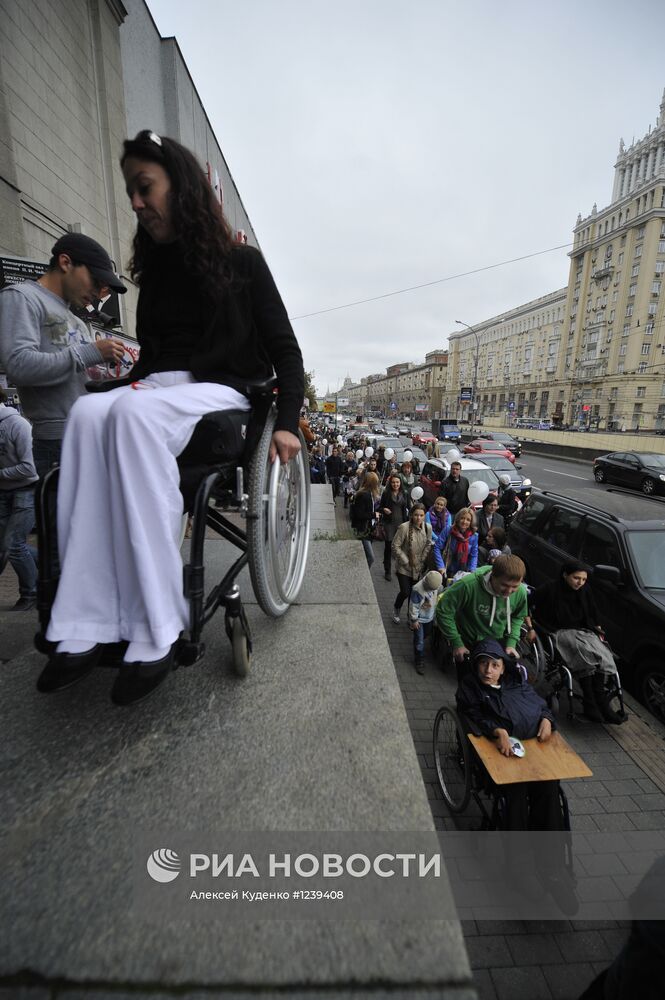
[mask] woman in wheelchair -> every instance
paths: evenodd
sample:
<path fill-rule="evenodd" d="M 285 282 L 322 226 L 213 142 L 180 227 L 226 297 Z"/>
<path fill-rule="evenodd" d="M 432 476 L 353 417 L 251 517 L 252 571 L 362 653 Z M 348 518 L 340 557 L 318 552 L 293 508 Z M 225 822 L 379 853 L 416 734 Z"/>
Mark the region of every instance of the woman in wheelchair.
<path fill-rule="evenodd" d="M 81 679 L 99 662 L 105 644 L 127 643 L 124 659 L 111 695 L 116 704 L 127 704 L 145 696 L 165 678 L 173 664 L 175 646 L 188 621 L 179 539 L 183 508 L 177 461 L 201 416 L 219 410 L 249 411 L 247 382 L 276 375 L 279 383 L 278 412 L 269 455 L 286 463 L 299 452 L 298 421 L 304 392 L 302 357 L 282 302 L 264 259 L 254 247 L 235 243 L 210 184 L 193 154 L 175 141 L 146 130 L 124 144 L 121 165 L 130 202 L 138 220 L 130 271 L 139 288 L 136 329 L 141 354 L 130 374 L 107 390 L 78 399 L 71 411 L 64 436 L 58 494 L 58 534 L 61 574 L 46 636 L 53 649 L 37 683 L 40 691 L 56 691 Z"/>
<path fill-rule="evenodd" d="M 517 669 L 515 660 L 508 656 L 497 639 L 489 638 L 477 644 L 471 652 L 469 673 L 461 680 L 456 693 L 457 710 L 483 735 L 496 742 L 497 750 L 505 756 L 513 755 L 510 736 L 519 740 L 534 738 L 543 743 L 548 741 L 555 726 L 554 716 L 545 702 Z M 509 830 L 564 830 L 563 819 L 560 805 L 558 780 L 509 784 L 501 787 L 506 794 L 507 806 L 505 828 Z"/>
<path fill-rule="evenodd" d="M 537 624 L 552 634 L 556 650 L 582 688 L 584 714 L 592 721 L 600 722 L 621 723 L 626 718 L 625 713 L 614 711 L 610 704 L 615 692 L 606 688 L 607 677 L 617 678 L 617 669 L 611 650 L 605 641 L 593 595 L 587 583 L 588 569 L 578 562 L 571 560 L 562 565 L 558 579 L 536 589 L 530 598 L 530 606 Z"/>

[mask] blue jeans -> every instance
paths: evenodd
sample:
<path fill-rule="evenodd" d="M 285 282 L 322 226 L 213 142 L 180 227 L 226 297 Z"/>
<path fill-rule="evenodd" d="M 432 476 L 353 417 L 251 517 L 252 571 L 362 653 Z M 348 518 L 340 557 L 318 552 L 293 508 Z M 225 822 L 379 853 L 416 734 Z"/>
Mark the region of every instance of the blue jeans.
<path fill-rule="evenodd" d="M 418 629 L 413 631 L 414 652 L 417 659 L 422 659 L 424 655 L 425 638 L 430 634 L 432 627 L 432 621 L 423 623 L 421 621 Z"/>
<path fill-rule="evenodd" d="M 8 551 L 9 560 L 18 577 L 20 597 L 35 597 L 37 581 L 37 551 L 27 544 L 27 537 L 34 525 L 34 486 L 19 489 L 0 491 L 0 549 Z"/>

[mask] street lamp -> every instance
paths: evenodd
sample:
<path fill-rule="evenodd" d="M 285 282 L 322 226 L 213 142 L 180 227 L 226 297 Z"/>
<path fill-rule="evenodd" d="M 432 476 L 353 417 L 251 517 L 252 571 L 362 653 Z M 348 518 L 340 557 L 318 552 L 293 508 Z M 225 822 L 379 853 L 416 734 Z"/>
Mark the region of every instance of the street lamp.
<path fill-rule="evenodd" d="M 476 406 L 477 376 L 479 353 L 479 338 L 475 329 L 465 322 L 459 320 L 455 320 L 456 324 L 465 326 L 475 337 L 476 345 L 476 349 L 474 367 L 474 373 L 472 391 L 472 415 L 470 431 L 473 437 L 474 429 L 474 419 L 473 419 Z"/>

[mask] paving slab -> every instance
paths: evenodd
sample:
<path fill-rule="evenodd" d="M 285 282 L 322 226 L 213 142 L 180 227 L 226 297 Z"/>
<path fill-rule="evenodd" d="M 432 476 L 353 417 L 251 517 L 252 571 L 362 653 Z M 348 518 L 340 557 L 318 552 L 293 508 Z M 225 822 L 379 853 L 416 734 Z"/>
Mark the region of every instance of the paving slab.
<path fill-rule="evenodd" d="M 434 827 L 361 546 L 357 542 L 313 543 L 304 599 L 281 620 L 267 619 L 255 605 L 247 608 L 256 644 L 251 673 L 244 681 L 235 677 L 221 616 L 209 623 L 207 656 L 199 665 L 176 671 L 151 699 L 126 711 L 112 706 L 108 697 L 114 670 L 100 668 L 78 686 L 51 698 L 38 695 L 33 686 L 44 659 L 30 649 L 3 665 L 0 678 L 3 894 L 0 900 L 0 924 L 6 929 L 0 949 L 0 980 L 25 969 L 47 981 L 92 982 L 115 990 L 131 982 L 133 991 L 205 987 L 209 996 L 234 990 L 327 991 L 327 996 L 361 996 L 381 984 L 387 995 L 473 1000 L 470 972 L 459 923 L 455 920 L 336 920 L 209 922 L 186 923 L 163 911 L 146 918 L 130 909 L 133 845 L 141 831 L 182 829 L 216 835 L 236 831 L 434 831 Z"/>

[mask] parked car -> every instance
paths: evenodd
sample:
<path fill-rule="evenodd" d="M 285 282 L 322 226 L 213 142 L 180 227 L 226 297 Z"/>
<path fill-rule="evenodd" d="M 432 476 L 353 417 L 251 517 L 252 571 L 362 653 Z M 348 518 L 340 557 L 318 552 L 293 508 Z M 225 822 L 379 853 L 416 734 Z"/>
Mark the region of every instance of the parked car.
<path fill-rule="evenodd" d="M 423 501 L 427 507 L 431 506 L 439 492 L 443 481 L 450 471 L 450 464 L 446 458 L 436 459 L 432 458 L 426 462 L 420 473 L 420 484 L 424 491 Z M 461 457 L 462 474 L 470 483 L 479 480 L 487 484 L 491 492 L 498 492 L 499 484 L 496 474 L 489 468 L 481 462 L 470 458 Z M 478 508 L 480 504 L 473 505 Z"/>
<path fill-rule="evenodd" d="M 490 431 L 477 435 L 481 439 L 493 440 L 500 443 L 504 448 L 508 448 L 516 457 L 520 457 L 521 453 L 521 443 L 515 439 L 511 435 L 506 432 L 498 431 Z"/>
<path fill-rule="evenodd" d="M 493 454 L 504 457 L 512 463 L 515 462 L 516 457 L 511 450 L 502 446 L 500 442 L 491 440 L 481 439 L 475 439 L 464 446 L 462 450 L 464 454 L 475 455 L 482 459 L 481 456 L 485 453 Z"/>
<path fill-rule="evenodd" d="M 646 495 L 665 493 L 665 455 L 657 453 L 614 452 L 594 459 L 593 470 L 594 477 L 598 483 L 611 482 L 630 488 L 639 489 Z"/>
<path fill-rule="evenodd" d="M 522 467 L 513 464 L 510 460 L 500 455 L 496 455 L 483 452 L 479 460 L 493 470 L 498 477 L 505 473 L 510 475 L 511 481 L 510 485 L 517 493 L 522 502 L 532 493 L 532 484 L 531 479 L 523 477 L 517 470 Z"/>
<path fill-rule="evenodd" d="M 592 495 L 599 502 L 588 502 L 589 493 L 571 490 L 572 496 L 564 496 L 548 491 L 534 491 L 509 525 L 508 542 L 514 553 L 522 558 L 527 568 L 527 581 L 535 587 L 557 577 L 566 559 L 577 558 L 593 572 L 593 586 L 602 626 L 622 668 L 622 678 L 653 714 L 665 723 L 665 502 L 655 498 L 640 498 L 618 489 Z"/>
<path fill-rule="evenodd" d="M 412 443 L 415 445 L 425 445 L 430 442 L 436 443 L 437 439 L 433 434 L 427 431 L 417 430 L 412 431 Z"/>

